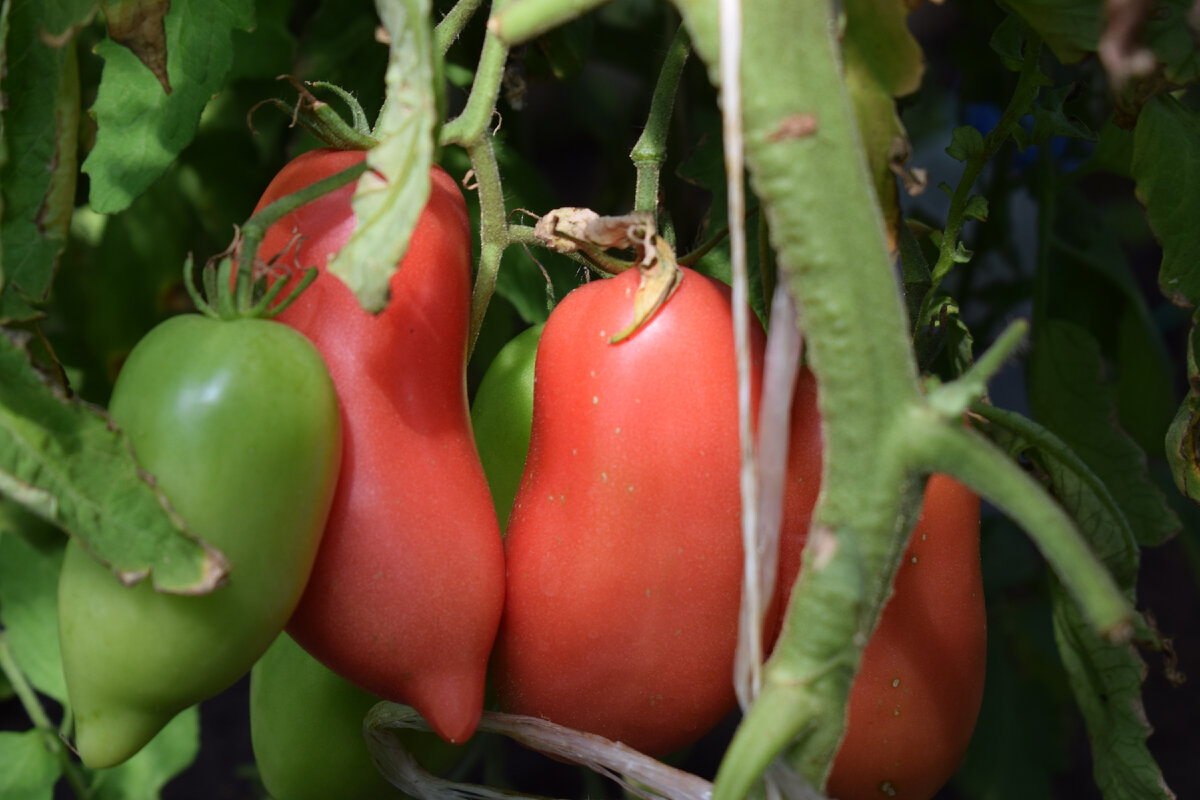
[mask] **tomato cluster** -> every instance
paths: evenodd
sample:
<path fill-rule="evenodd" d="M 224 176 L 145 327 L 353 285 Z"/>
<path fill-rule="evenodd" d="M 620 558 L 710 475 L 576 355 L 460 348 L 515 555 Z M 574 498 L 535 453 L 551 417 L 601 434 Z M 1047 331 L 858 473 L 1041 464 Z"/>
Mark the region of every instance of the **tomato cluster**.
<path fill-rule="evenodd" d="M 370 768 L 359 745 L 339 746 L 375 698 L 413 705 L 447 743 L 464 742 L 478 726 L 489 668 L 501 707 L 610 737 L 657 756 L 685 747 L 710 730 L 735 707 L 732 678 L 742 577 L 736 372 L 729 291 L 723 284 L 686 269 L 675 293 L 633 334 L 615 345 L 611 336 L 629 325 L 638 277 L 634 271 L 578 288 L 557 305 L 545 326 L 516 337 L 492 367 L 469 410 L 464 377 L 471 285 L 469 224 L 462 195 L 448 175 L 434 167 L 430 197 L 380 314 L 370 315 L 325 265 L 355 228 L 350 185 L 301 207 L 269 229 L 261 251 L 298 266 L 317 265 L 318 278 L 275 322 L 180 319 L 151 334 L 129 359 L 111 409 L 188 524 L 231 557 L 233 587 L 204 598 L 161 598 L 123 590 L 85 553 L 69 552 L 62 583 L 64 655 L 83 759 L 99 767 L 128 757 L 178 710 L 231 684 L 287 629 L 254 669 L 251 706 L 254 744 L 264 778 L 279 800 L 318 796 L 328 787 L 368 797 L 379 788 Z M 934 476 L 889 602 L 852 688 L 847 732 L 828 785 L 837 797 L 929 797 L 950 776 L 970 737 L 982 690 L 984 622 L 978 554 L 978 498 L 950 479 Z M 821 435 L 814 377 L 803 370 L 794 395 L 778 584 L 766 620 L 768 637 L 777 636 L 820 485 Z M 259 207 L 362 161 L 364 153 L 318 150 L 295 159 L 270 183 Z M 83 662 L 129 637 L 160 640 L 147 668 L 122 675 Z M 163 673 L 204 658 L 200 684 L 158 696 Z M 234 459 L 194 457 L 221 445 L 220 426 L 247 452 Z M 756 328 L 751 343 L 754 403 L 759 392 L 765 335 Z"/>
<path fill-rule="evenodd" d="M 513 396 L 533 395 L 530 446 L 507 528 L 508 594 L 492 665 L 501 706 L 610 737 L 652 754 L 665 754 L 691 743 L 715 726 L 736 705 L 732 684 L 742 569 L 734 351 L 729 293 L 722 284 L 686 269 L 678 289 L 648 323 L 619 345 L 608 340 L 630 320 L 638 275 L 629 273 L 575 290 L 553 311 L 537 345 L 535 381 L 512 390 Z M 851 800 L 877 797 L 928 798 L 950 778 L 970 739 L 982 696 L 986 631 L 978 547 L 979 497 L 945 476 L 933 476 L 889 601 L 851 691 L 848 728 L 828 783 L 831 796 Z M 777 590 L 768 612 L 767 633 L 773 637 L 796 575 L 820 483 L 821 437 L 814 376 L 804 369 L 794 389 Z M 751 339 L 753 403 L 757 404 L 764 340 L 757 328 Z M 481 449 L 494 442 L 480 430 Z"/>

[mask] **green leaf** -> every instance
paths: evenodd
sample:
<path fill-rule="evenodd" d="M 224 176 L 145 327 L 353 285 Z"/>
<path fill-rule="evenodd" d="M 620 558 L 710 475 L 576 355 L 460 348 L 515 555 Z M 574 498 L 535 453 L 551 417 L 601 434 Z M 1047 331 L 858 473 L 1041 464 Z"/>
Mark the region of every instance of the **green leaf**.
<path fill-rule="evenodd" d="M 923 53 L 907 26 L 908 7 L 901 0 L 849 0 L 842 4 L 847 20 L 843 43 L 847 87 L 853 104 L 861 141 L 867 156 L 869 170 L 888 230 L 890 248 L 895 249 L 901 220 L 895 170 L 904 168 L 907 154 L 911 149 L 906 132 L 897 112 L 895 98 L 913 93 L 919 88 L 923 70 Z"/>
<path fill-rule="evenodd" d="M 75 536 L 96 556 L 128 583 L 150 576 L 156 589 L 181 593 L 199 593 L 211 590 L 224 575 L 225 560 L 216 550 L 186 534 L 182 523 L 139 468 L 126 438 L 100 410 L 66 398 L 37 376 L 23 347 L 6 333 L 0 334 L 0 491 Z"/>
<path fill-rule="evenodd" d="M 956 127 L 952 134 L 952 140 L 945 152 L 953 158 L 959 161 L 965 161 L 973 157 L 983 156 L 984 150 L 984 141 L 982 133 L 971 125 Z"/>
<path fill-rule="evenodd" d="M 989 41 L 989 45 L 993 51 L 1000 55 L 1006 67 L 1012 71 L 1019 71 L 1025 57 L 1023 49 L 1025 38 L 1025 33 L 1019 18 L 1009 15 L 998 25 Z"/>
<path fill-rule="evenodd" d="M 1059 661 L 1050 620 L 1050 602 L 1044 579 L 1044 563 L 1032 544 L 1012 522 L 1001 517 L 984 519 L 981 537 L 984 590 L 988 602 L 986 683 L 979 718 L 966 755 L 952 783 L 972 800 L 1055 800 L 1054 777 L 1070 767 L 1071 734 L 1076 712 Z"/>
<path fill-rule="evenodd" d="M 1034 124 L 1030 140 L 1034 144 L 1043 144 L 1053 137 L 1059 136 L 1080 139 L 1088 141 L 1097 141 L 1099 137 L 1093 130 L 1080 120 L 1069 115 L 1063 108 L 1064 103 L 1068 100 L 1075 88 L 1073 83 L 1041 92 L 1039 101 L 1034 108 Z"/>
<path fill-rule="evenodd" d="M 948 295 L 935 294 L 928 303 L 925 315 L 920 319 L 915 331 L 913 345 L 917 356 L 918 368 L 922 373 L 936 372 L 946 379 L 952 379 L 962 374 L 973 362 L 973 336 L 962 319 L 958 303 Z M 935 369 L 935 364 L 945 364 L 947 368 L 943 370 Z"/>
<path fill-rule="evenodd" d="M 1105 800 L 1174 800 L 1175 796 L 1167 787 L 1161 770 L 1145 744 L 1150 731 L 1141 697 L 1141 685 L 1146 666 L 1132 644 L 1115 645 L 1099 637 L 1082 617 L 1078 608 L 1058 581 L 1052 579 L 1053 623 L 1061 657 L 1078 704 L 1086 722 L 1093 755 L 1093 774 Z"/>
<path fill-rule="evenodd" d="M 1077 62 L 1096 50 L 1104 17 L 1103 0 L 1008 0 L 1006 5 L 1039 34 L 1063 65 Z"/>
<path fill-rule="evenodd" d="M 1169 80 L 1181 84 L 1185 84 L 1200 81 L 1200 42 L 1196 37 L 1194 23 L 1189 20 L 1188 14 L 1193 5 L 1192 0 L 1166 0 L 1155 5 L 1154 12 L 1149 15 L 1145 23 L 1144 40 L 1164 66 L 1165 77 Z"/>
<path fill-rule="evenodd" d="M 144 748 L 128 761 L 116 767 L 103 770 L 92 800 L 157 800 L 167 782 L 193 763 L 199 751 L 199 708 L 193 705 L 174 717 Z"/>
<path fill-rule="evenodd" d="M 1145 454 L 1116 422 L 1116 398 L 1114 388 L 1107 378 L 1098 345 L 1089 333 L 1080 326 L 1053 319 L 1035 329 L 1029 369 L 1030 401 L 1035 418 L 1067 443 L 1111 491 L 1139 543 L 1150 545 L 1162 543 L 1178 531 L 1181 523 L 1148 473 Z"/>
<path fill-rule="evenodd" d="M 1160 771 L 1145 744 L 1150 731 L 1141 702 L 1142 661 L 1131 645 L 1109 643 L 1094 632 L 1060 583 L 1052 578 L 1051 590 L 1055 636 L 1072 691 L 1086 723 L 1092 747 L 1095 778 L 1106 798 L 1169 798 Z M 976 407 L 987 421 L 982 429 L 1011 453 L 1029 458 L 1132 602 L 1137 575 L 1138 551 L 1129 522 L 1110 490 L 1070 447 L 1050 431 L 1013 412 Z"/>
<path fill-rule="evenodd" d="M 67 2 L 61 4 L 21 1 L 14 3 L 9 14 L 5 53 L 8 69 L 1 88 L 7 99 L 4 114 L 4 141 L 8 152 L 21 157 L 8 159 L 0 170 L 3 212 L 0 222 L 0 292 L 0 322 L 37 317 L 31 304 L 46 300 L 59 256 L 65 246 L 75 192 L 77 137 L 80 103 L 79 69 L 74 40 L 69 34 L 64 42 L 48 43 L 47 31 L 65 32 L 86 20 L 91 11 L 91 3 Z"/>
<path fill-rule="evenodd" d="M 3 627 L 14 659 L 35 689 L 61 703 L 66 701 L 66 690 L 61 663 L 57 621 L 57 585 L 62 556 L 61 548 L 42 552 L 14 533 L 0 528 L 0 623 Z"/>
<path fill-rule="evenodd" d="M 380 311 L 387 303 L 389 282 L 406 250 L 418 218 L 428 198 L 436 108 L 431 30 L 429 24 L 430 0 L 379 0 L 377 8 L 384 26 L 390 36 L 390 55 L 385 77 L 387 95 L 373 134 L 380 142 L 367 153 L 370 170 L 360 177 L 352 203 L 359 226 L 327 268 L 350 287 L 366 310 Z"/>
<path fill-rule="evenodd" d="M 95 50 L 106 62 L 92 114 L 98 126 L 95 143 L 82 168 L 91 178 L 90 202 L 93 209 L 104 214 L 123 210 L 161 175 L 193 138 L 203 108 L 222 87 L 233 60 L 232 30 L 247 30 L 254 25 L 253 0 L 226 0 L 220 3 L 174 2 L 165 21 L 168 74 L 172 91 L 168 95 L 152 72 L 128 49 L 107 38 Z"/>
<path fill-rule="evenodd" d="M 61 773 L 61 762 L 47 748 L 42 739 L 49 733 L 35 730 L 19 732 L 0 731 L 0 798 L 7 800 L 52 800 L 54 786 Z"/>
<path fill-rule="evenodd" d="M 1136 182 L 1136 194 L 1146 209 L 1150 225 L 1163 248 L 1163 259 L 1159 275 L 1159 287 L 1174 304 L 1191 307 L 1200 302 L 1200 197 L 1194 188 L 1200 184 L 1200 114 L 1169 95 L 1159 95 L 1144 105 L 1135 129 L 1132 176 Z"/>
<path fill-rule="evenodd" d="M 963 212 L 964 217 L 983 221 L 987 220 L 989 208 L 987 198 L 981 195 L 972 195 L 969 198 Z"/>
<path fill-rule="evenodd" d="M 976 406 L 972 408 L 987 422 L 982 425 L 984 433 L 1014 457 L 1022 457 L 1031 461 L 1044 481 L 1075 520 L 1095 553 L 1112 572 L 1119 585 L 1127 589 L 1136 577 L 1138 552 L 1132 527 L 1112 491 L 1069 444 L 1048 428 L 1017 413 L 988 406 Z"/>

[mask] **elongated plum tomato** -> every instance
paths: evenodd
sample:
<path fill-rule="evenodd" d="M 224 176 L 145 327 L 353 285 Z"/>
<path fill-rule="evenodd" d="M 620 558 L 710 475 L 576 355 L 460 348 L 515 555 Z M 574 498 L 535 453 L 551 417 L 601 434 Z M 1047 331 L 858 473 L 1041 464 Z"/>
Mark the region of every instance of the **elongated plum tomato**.
<path fill-rule="evenodd" d="M 715 725 L 733 707 L 732 669 L 742 570 L 739 509 L 736 367 L 727 287 L 687 269 L 677 290 L 646 324 L 619 345 L 608 339 L 629 324 L 638 277 L 635 271 L 575 289 L 553 311 L 538 343 L 532 429 L 528 457 L 507 528 L 508 596 L 494 659 L 495 686 L 502 707 L 616 739 L 645 752 L 661 754 L 685 745 Z M 763 344 L 760 331 L 752 348 L 760 361 Z"/>
<path fill-rule="evenodd" d="M 431 193 L 400 266 L 390 281 L 390 301 L 379 315 L 366 312 L 341 280 L 325 271 L 327 257 L 341 248 L 354 229 L 350 184 L 287 215 L 269 230 L 259 251 L 265 255 L 284 254 L 283 262 L 320 268 L 319 278 L 278 319 L 309 337 L 324 357 L 341 401 L 345 439 L 343 468 L 316 567 L 288 631 L 303 647 L 331 669 L 372 694 L 414 706 L 444 740 L 461 743 L 474 733 L 482 708 L 487 661 L 503 607 L 505 568 L 498 524 L 472 435 L 465 386 L 465 365 L 471 285 L 469 224 L 463 198 L 450 176 L 437 167 L 431 173 Z M 267 188 L 258 207 L 363 160 L 364 153 L 320 150 L 307 153 L 287 164 Z"/>
<path fill-rule="evenodd" d="M 178 712 L 227 688 L 244 675 L 285 625 L 305 587 L 332 499 L 341 451 L 338 409 L 334 388 L 317 351 L 304 338 L 279 323 L 250 319 L 219 321 L 193 314 L 171 318 L 148 333 L 132 351 L 116 382 L 110 404 L 111 417 L 126 431 L 140 462 L 194 534 L 219 548 L 230 561 L 229 583 L 202 597 L 159 594 L 145 581 L 128 588 L 73 540 L 68 547 L 58 584 L 59 624 L 64 671 L 76 728 L 75 745 L 85 765 L 97 768 L 116 765 L 134 754 Z"/>

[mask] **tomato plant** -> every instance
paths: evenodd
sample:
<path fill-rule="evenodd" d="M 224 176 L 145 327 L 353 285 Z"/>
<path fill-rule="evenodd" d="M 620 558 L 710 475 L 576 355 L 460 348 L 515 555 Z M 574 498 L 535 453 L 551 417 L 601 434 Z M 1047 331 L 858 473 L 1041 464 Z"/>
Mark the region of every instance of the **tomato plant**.
<path fill-rule="evenodd" d="M 220 308 L 266 313 L 284 274 L 313 266 L 320 277 L 283 316 L 312 336 L 336 381 L 354 476 L 339 478 L 339 505 L 359 544 L 310 588 L 292 630 L 330 665 L 387 699 L 364 718 L 371 757 L 410 796 L 478 792 L 417 771 L 395 729 L 429 724 L 456 741 L 475 731 L 452 778 L 548 797 L 615 797 L 610 776 L 668 799 L 738 800 L 774 791 L 926 797 L 960 763 L 936 798 L 1195 796 L 1195 683 L 1180 678 L 1197 659 L 1199 454 L 1200 290 L 1197 25 L 1187 0 L 1121 5 L 1095 0 L 779 3 L 756 0 L 506 0 L 229 1 L 210 3 L 10 0 L 0 3 L 0 497 L 0 797 L 254 797 L 244 680 L 180 714 L 125 765 L 93 768 L 68 746 L 97 729 L 86 700 L 72 702 L 82 667 L 137 651 L 148 632 L 85 630 L 86 647 L 58 645 L 58 576 L 95 558 L 158 605 L 216 608 L 239 589 L 237 553 L 204 527 L 230 504 L 184 514 L 170 500 L 217 484 L 162 479 L 102 410 L 130 350 L 163 320 L 190 310 L 179 264 L 219 252 L 243 266 Z M 564 372 L 640 349 L 697 285 L 727 285 L 738 340 L 744 306 L 763 324 L 720 371 L 705 369 L 729 318 L 672 341 L 672 356 L 612 396 L 626 402 L 657 386 L 656 428 L 620 461 L 624 470 L 661 450 L 675 461 L 659 479 L 662 509 L 640 496 L 610 498 L 579 475 L 562 507 L 514 512 L 515 555 L 537 515 L 542 548 L 633 543 L 676 567 L 680 545 L 712 593 L 696 604 L 691 649 L 659 672 L 664 702 L 631 727 L 650 750 L 694 739 L 738 699 L 742 712 L 663 763 L 547 722 L 505 715 L 482 689 L 489 646 L 505 601 L 502 529 L 522 470 L 529 383 L 484 374 L 513 335 L 573 308 L 576 287 L 598 295 L 672 261 L 696 273 L 621 344 L 554 346 Z M 640 602 L 648 629 L 663 630 L 680 575 L 637 559 L 603 588 L 588 571 L 540 586 L 514 572 L 514 638 L 574 656 L 540 662 L 501 644 L 499 658 L 558 691 L 557 704 L 635 718 L 641 683 L 596 675 L 632 673 L 670 651 L 621 638 Z M 198 445 L 250 485 L 303 472 L 301 465 L 249 475 L 248 432 Z M 980 560 L 988 597 L 984 624 L 967 545 L 934 523 L 974 520 L 974 494 L 982 497 Z M 556 412 L 555 449 L 586 432 L 604 391 Z M 275 228 L 255 202 L 282 169 L 293 214 Z M 720 428 L 720 486 L 694 478 L 706 460 L 679 456 Z M 592 592 L 592 612 L 570 628 L 570 604 L 541 602 L 539 590 Z M 697 406 L 721 419 L 698 434 L 671 430 Z M 205 683 L 209 672 L 198 657 L 178 667 L 180 688 Z M 300 689 L 291 724 L 304 726 L 317 689 Z M 167 715 L 146 679 L 129 699 Z M 540 640 L 533 623 L 546 605 L 561 627 Z M 763 656 L 750 620 L 766 597 Z M 583 622 L 610 639 L 608 648 L 582 641 Z M 207 290 L 225 284 L 224 267 L 203 272 Z M 693 717 L 681 699 L 694 690 L 707 702 Z M 664 721 L 679 735 L 654 741 L 650 723 Z M 602 604 L 603 589 L 625 593 L 626 605 Z M 768 564 L 782 516 L 780 564 Z M 977 699 L 983 638 L 988 680 Z"/>
<path fill-rule="evenodd" d="M 146 581 L 128 588 L 76 543 L 68 547 L 61 574 L 58 599 L 63 667 L 75 719 L 75 746 L 87 766 L 106 767 L 122 762 L 139 750 L 178 712 L 229 687 L 249 670 L 294 611 L 310 572 L 331 502 L 342 453 L 336 395 L 320 356 L 306 340 L 284 326 L 265 319 L 215 320 L 188 314 L 168 320 L 148 334 L 130 354 L 115 385 L 110 408 L 113 419 L 125 429 L 141 463 L 155 474 L 159 487 L 196 534 L 220 547 L 230 562 L 229 585 L 197 598 L 156 593 Z M 227 455 L 231 444 L 242 454 L 235 460 Z"/>
<path fill-rule="evenodd" d="M 345 446 L 343 467 L 320 554 L 301 603 L 288 626 L 289 633 L 306 649 L 334 671 L 373 694 L 414 705 L 447 741 L 463 743 L 472 734 L 482 708 L 486 666 L 504 598 L 504 569 L 499 530 L 471 432 L 464 373 L 470 292 L 469 231 L 462 195 L 444 170 L 433 170 L 432 191 L 404 260 L 392 279 L 390 303 L 378 316 L 366 312 L 341 280 L 324 272 L 278 319 L 305 334 L 321 352 L 333 378 L 342 405 Z M 348 186 L 301 207 L 269 228 L 260 250 L 324 270 L 327 255 L 337 251 L 353 231 L 355 216 L 350 204 L 353 187 Z M 366 158 L 363 152 L 320 150 L 303 154 L 285 167 L 266 189 L 259 207 Z"/>

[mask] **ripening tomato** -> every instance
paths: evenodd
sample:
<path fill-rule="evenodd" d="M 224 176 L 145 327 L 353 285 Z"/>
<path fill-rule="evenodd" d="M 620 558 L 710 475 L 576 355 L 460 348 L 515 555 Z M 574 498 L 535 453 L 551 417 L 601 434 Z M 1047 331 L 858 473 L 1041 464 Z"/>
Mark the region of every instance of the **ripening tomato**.
<path fill-rule="evenodd" d="M 687 271 L 679 292 L 627 344 L 607 345 L 602 334 L 624 326 L 630 313 L 633 279 L 622 277 L 574 291 L 551 316 L 539 350 L 533 415 L 531 448 L 508 532 L 509 595 L 494 662 L 499 699 L 506 708 L 605 735 L 651 753 L 664 753 L 698 738 L 733 706 L 732 675 L 741 569 L 735 399 L 728 299 L 704 307 L 691 293 L 699 282 Z M 969 742 L 982 695 L 986 633 L 978 546 L 979 500 L 970 490 L 943 476 L 931 478 L 921 516 L 850 697 L 850 721 L 829 784 L 833 796 L 851 800 L 883 796 L 927 798 L 949 779 Z M 777 590 L 765 624 L 769 642 L 779 634 L 778 610 L 785 606 L 796 576 L 820 484 L 821 436 L 815 376 L 802 368 L 794 391 Z M 492 456 L 495 463 L 521 464 L 524 453 Z M 661 324 L 662 330 L 642 340 L 642 349 L 619 352 Z M 475 413 L 493 416 L 483 397 L 477 397 Z M 649 483 L 653 491 L 637 506 L 637 488 Z M 756 332 L 751 349 L 757 364 L 762 345 Z M 711 447 L 719 431 L 723 450 Z M 480 440 L 482 449 L 504 443 Z"/>
<path fill-rule="evenodd" d="M 178 712 L 229 687 L 246 673 L 278 634 L 296 606 L 312 566 L 336 483 L 341 447 L 337 398 L 321 358 L 308 341 L 283 325 L 260 319 L 217 320 L 186 314 L 166 321 L 147 334 L 133 350 L 114 384 L 110 414 L 127 433 L 140 462 L 194 534 L 219 548 L 230 561 L 229 583 L 201 597 L 158 594 L 147 580 L 128 588 L 73 540 L 68 547 L 59 581 L 59 626 L 64 671 L 76 728 L 75 746 L 86 766 L 98 768 L 116 765 L 136 753 Z"/>
<path fill-rule="evenodd" d="M 345 442 L 342 473 L 313 575 L 287 631 L 309 652 L 339 674 L 374 695 L 414 706 L 444 740 L 461 743 L 474 733 L 482 708 L 487 661 L 503 606 L 505 569 L 499 528 L 471 430 L 465 382 L 465 365 L 471 294 L 470 229 L 463 196 L 447 173 L 433 168 L 430 195 L 400 266 L 390 281 L 390 301 L 379 315 L 364 311 L 343 281 L 325 271 L 328 256 L 339 250 L 354 230 L 351 184 L 287 214 L 267 232 L 259 251 L 265 256 L 286 253 L 282 263 L 319 267 L 319 278 L 277 318 L 310 338 L 326 362 L 341 401 Z M 264 192 L 259 207 L 363 160 L 365 153 L 322 150 L 308 152 L 286 165 Z"/>
<path fill-rule="evenodd" d="M 637 271 L 585 285 L 566 296 L 550 315 L 538 346 L 532 431 L 526 467 L 507 528 L 508 594 L 494 658 L 495 689 L 503 707 L 617 739 L 646 752 L 661 754 L 687 744 L 715 725 L 735 704 L 731 678 L 742 573 L 736 375 L 728 289 L 712 279 L 686 269 L 677 290 L 646 324 L 619 345 L 608 338 L 630 324 Z M 760 366 L 764 338 L 758 331 L 753 348 Z"/>
<path fill-rule="evenodd" d="M 945 475 L 933 475 L 927 485 L 920 517 L 895 578 L 893 593 L 863 654 L 862 666 L 851 688 L 847 734 L 837 754 L 827 786 L 828 795 L 845 800 L 872 800 L 883 797 L 905 800 L 928 800 L 950 779 L 965 754 L 979 713 L 984 686 L 986 654 L 986 622 L 979 548 L 980 497 Z"/>

